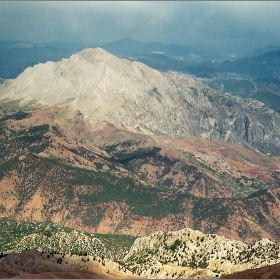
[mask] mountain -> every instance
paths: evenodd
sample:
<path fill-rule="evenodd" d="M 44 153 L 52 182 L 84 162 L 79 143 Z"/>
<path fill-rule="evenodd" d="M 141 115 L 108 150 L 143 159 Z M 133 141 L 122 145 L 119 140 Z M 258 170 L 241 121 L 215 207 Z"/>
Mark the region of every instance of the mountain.
<path fill-rule="evenodd" d="M 244 98 L 255 98 L 273 108 L 279 110 L 280 106 L 279 70 L 279 46 L 264 47 L 246 55 L 218 55 L 221 51 L 216 48 L 216 53 L 198 48 L 189 48 L 181 46 L 167 45 L 156 43 L 142 43 L 128 38 L 106 44 L 101 47 L 121 57 L 134 61 L 138 61 L 158 70 L 166 72 L 175 71 L 185 73 L 200 78 L 207 84 L 216 89 L 225 93 L 229 93 Z"/>
<path fill-rule="evenodd" d="M 251 242 L 265 237 L 275 241 L 279 240 L 279 182 L 280 178 L 279 147 L 279 114 L 256 100 L 245 100 L 223 94 L 182 74 L 160 72 L 141 63 L 118 58 L 101 49 L 86 49 L 58 62 L 49 62 L 28 68 L 14 80 L 8 80 L 0 86 L 1 107 L 0 112 L 1 145 L 0 172 L 0 211 L 3 216 L 26 220 L 52 222 L 92 233 L 109 233 L 145 236 L 160 230 L 166 231 L 177 230 L 187 227 L 244 241 Z"/>
<path fill-rule="evenodd" d="M 160 71 L 176 71 L 189 74 L 200 78 L 206 83 L 217 90 L 239 96 L 243 98 L 253 97 L 263 102 L 270 107 L 279 110 L 280 106 L 279 101 L 280 91 L 277 71 L 278 67 L 277 51 L 280 47 L 265 47 L 248 54 L 240 56 L 225 54 L 222 49 L 205 46 L 204 47 L 198 46 L 193 47 L 180 45 L 151 42 L 144 43 L 130 38 L 124 38 L 100 46 L 113 54 L 132 61 L 138 61 Z M 77 52 L 88 47 L 93 47 L 93 44 L 59 42 L 49 43 L 32 43 L 20 41 L 0 41 L 0 83 L 2 83 L 7 79 L 15 78 L 28 67 L 41 63 L 52 61 L 56 62 Z"/>
<path fill-rule="evenodd" d="M 231 60 L 227 60 L 219 64 L 212 65 L 217 70 L 215 75 L 212 75 L 209 80 L 204 81 L 212 87 L 225 93 L 227 93 L 244 98 L 254 98 L 263 102 L 270 107 L 279 111 L 280 105 L 280 87 L 279 78 L 280 46 L 271 47 L 265 47 L 243 56 Z"/>
<path fill-rule="evenodd" d="M 251 241 L 265 236 L 277 241 L 279 220 L 277 209 L 279 201 L 279 158 L 261 154 L 235 145 L 219 142 L 212 142 L 197 138 L 171 139 L 162 136 L 154 138 L 150 135 L 120 130 L 109 124 L 94 131 L 89 123 L 82 119 L 81 114 L 67 107 L 28 111 L 20 111 L 7 114 L 11 110 L 7 107 L 0 112 L 6 115 L 1 118 L 1 177 L 0 185 L 1 194 L 0 207 L 2 215 L 14 217 L 20 220 L 53 221 L 62 225 L 91 232 L 127 234 L 144 236 L 158 230 L 167 230 L 189 227 L 226 235 L 238 239 Z"/>
<path fill-rule="evenodd" d="M 280 75 L 279 69 L 280 57 L 280 47 L 278 46 L 270 47 L 264 47 L 246 55 L 240 57 L 231 61 L 225 61 L 220 65 L 220 69 L 224 71 L 233 72 L 254 77 L 276 76 Z"/>
<path fill-rule="evenodd" d="M 96 125 L 102 122 L 109 122 L 119 127 L 124 127 L 132 131 L 137 132 L 174 136 L 187 135 L 195 135 L 211 140 L 221 140 L 252 147 L 259 149 L 264 144 L 279 147 L 279 136 L 280 118 L 279 114 L 255 100 L 244 100 L 225 95 L 184 75 L 161 73 L 139 62 L 131 62 L 114 56 L 100 48 L 86 49 L 72 56 L 57 63 L 49 62 L 28 68 L 15 80 L 7 81 L 0 86 L 2 101 L 6 98 L 14 100 L 22 99 L 20 105 L 32 103 L 37 106 L 51 106 L 65 102 L 83 114 L 84 118 Z"/>
<path fill-rule="evenodd" d="M 280 105 L 279 66 L 279 46 L 274 46 L 264 47 L 248 54 L 238 55 L 224 55 L 220 49 L 210 50 L 210 48 L 190 47 L 175 45 L 168 45 L 157 43 L 144 43 L 127 38 L 106 44 L 101 47 L 116 55 L 123 57 L 132 61 L 138 61 L 158 70 L 167 72 L 172 71 L 176 71 L 189 74 L 193 76 L 201 78 L 212 87 L 220 91 L 244 98 L 254 98 L 279 111 Z"/>

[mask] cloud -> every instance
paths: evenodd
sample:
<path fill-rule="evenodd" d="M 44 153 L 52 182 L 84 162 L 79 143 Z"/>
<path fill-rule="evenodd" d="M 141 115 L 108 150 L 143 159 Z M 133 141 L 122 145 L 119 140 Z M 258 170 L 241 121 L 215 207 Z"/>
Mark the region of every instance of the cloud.
<path fill-rule="evenodd" d="M 18 2 L 0 2 L 0 39 L 5 40 L 20 40 L 28 42 L 78 41 L 96 44 L 101 44 L 126 37 L 130 37 L 141 41 L 158 41 L 166 43 L 174 43 L 188 45 L 229 45 L 251 46 L 280 45 L 280 36 L 278 30 L 280 22 L 280 2 L 274 1 L 269 2 L 265 1 L 256 2 L 246 1 L 181 1 L 154 1 L 135 2 L 125 1 L 87 1 L 83 2 L 69 1 L 54 2 L 50 1 Z"/>

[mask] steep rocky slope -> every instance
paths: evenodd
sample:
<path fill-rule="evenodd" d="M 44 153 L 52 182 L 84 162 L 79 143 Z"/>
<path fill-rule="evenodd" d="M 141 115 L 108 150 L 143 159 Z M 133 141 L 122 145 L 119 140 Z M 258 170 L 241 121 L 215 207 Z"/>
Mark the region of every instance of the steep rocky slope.
<path fill-rule="evenodd" d="M 279 146 L 280 115 L 267 107 L 262 103 L 255 100 L 244 100 L 225 95 L 184 75 L 172 74 L 163 74 L 141 63 L 118 58 L 99 48 L 94 49 L 86 49 L 59 62 L 50 62 L 36 65 L 27 69 L 14 80 L 6 81 L 0 88 L 0 99 L 22 100 L 21 105 L 28 104 L 47 106 L 68 102 L 75 110 L 79 110 L 87 120 L 95 124 L 105 121 L 131 130 L 154 134 L 175 135 L 195 135 L 212 140 L 222 140 L 245 145 L 249 144 L 258 149 L 264 141 L 266 145 Z"/>

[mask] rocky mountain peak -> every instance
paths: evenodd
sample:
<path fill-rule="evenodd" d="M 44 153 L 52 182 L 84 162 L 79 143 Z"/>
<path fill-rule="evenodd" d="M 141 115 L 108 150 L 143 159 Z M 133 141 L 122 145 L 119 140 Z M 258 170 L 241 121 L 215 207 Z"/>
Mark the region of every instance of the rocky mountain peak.
<path fill-rule="evenodd" d="M 120 59 L 101 48 L 97 47 L 98 48 L 87 48 L 75 54 L 70 57 L 70 60 L 81 59 L 81 58 L 86 61 L 92 64 L 93 64 L 96 68 L 99 63 L 115 65 L 116 66 L 121 67 L 122 64 L 127 64 L 127 65 L 131 64 L 128 60 L 122 59 Z"/>
<path fill-rule="evenodd" d="M 107 55 L 107 57 L 116 58 L 116 57 L 105 50 L 99 47 L 95 47 L 97 48 L 88 48 L 84 49 L 76 54 L 81 56 L 85 59 L 89 60 L 90 58 L 97 57 L 101 58 L 103 60 Z"/>

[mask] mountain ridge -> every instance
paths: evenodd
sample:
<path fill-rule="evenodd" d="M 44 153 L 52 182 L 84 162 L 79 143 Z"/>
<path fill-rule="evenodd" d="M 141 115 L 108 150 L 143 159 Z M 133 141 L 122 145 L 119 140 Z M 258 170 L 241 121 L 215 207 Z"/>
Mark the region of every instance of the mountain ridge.
<path fill-rule="evenodd" d="M 274 243 L 267 239 L 263 239 L 251 244 L 246 244 L 242 242 L 228 239 L 223 236 L 219 236 L 214 234 L 206 234 L 190 229 L 186 228 L 178 231 L 163 232 L 159 231 L 149 236 L 137 238 L 131 248 L 129 252 L 125 257 L 124 260 L 129 269 L 137 272 L 139 276 L 143 276 L 157 278 L 173 278 L 177 277 L 192 278 L 199 276 L 201 278 L 210 278 L 219 277 L 237 271 L 241 271 L 250 268 L 255 268 L 278 263 L 279 255 L 279 245 Z M 184 267 L 190 268 L 185 270 Z"/>
<path fill-rule="evenodd" d="M 60 271 L 66 274 L 73 269 L 85 268 L 89 273 L 95 272 L 106 271 L 108 276 L 113 275 L 116 270 L 124 276 L 151 278 L 192 278 L 196 277 L 209 278 L 224 276 L 234 272 L 261 267 L 278 263 L 280 258 L 279 245 L 264 238 L 253 243 L 247 244 L 240 241 L 233 240 L 214 234 L 206 234 L 200 231 L 184 228 L 177 231 L 158 231 L 148 236 L 133 239 L 134 243 L 129 236 L 111 236 L 91 234 L 74 230 L 69 228 L 64 228 L 52 223 L 28 222 L 20 222 L 7 218 L 0 218 L 0 222 L 4 233 L 0 240 L 0 263 L 3 270 L 12 274 L 27 277 L 34 273 L 42 273 L 51 269 L 46 259 L 59 265 L 54 265 L 53 271 Z M 34 266 L 30 265 L 29 261 L 23 262 L 22 258 L 29 259 L 32 254 Z M 96 267 L 92 272 L 93 266 L 99 263 L 103 266 Z M 70 239 L 71 243 L 66 242 Z M 39 261 L 38 256 L 41 256 Z"/>

